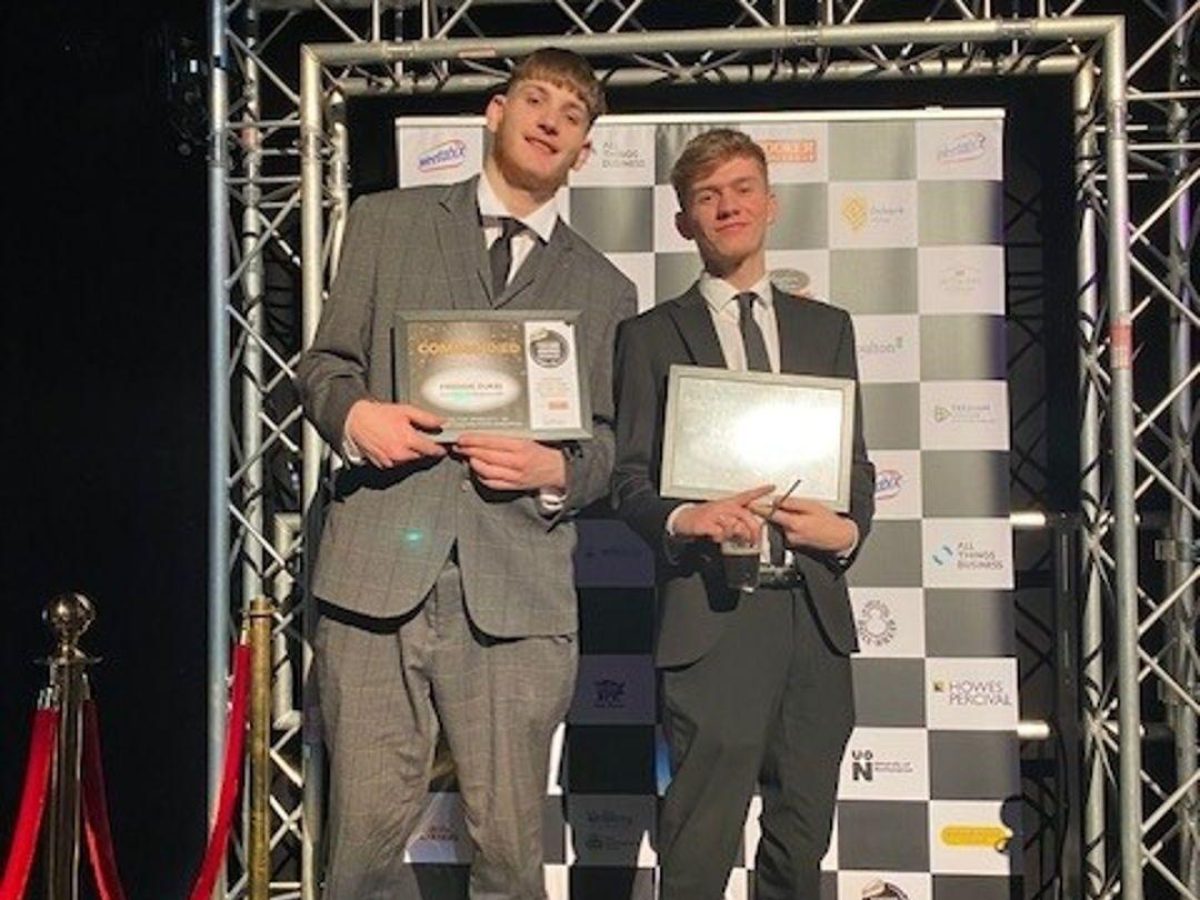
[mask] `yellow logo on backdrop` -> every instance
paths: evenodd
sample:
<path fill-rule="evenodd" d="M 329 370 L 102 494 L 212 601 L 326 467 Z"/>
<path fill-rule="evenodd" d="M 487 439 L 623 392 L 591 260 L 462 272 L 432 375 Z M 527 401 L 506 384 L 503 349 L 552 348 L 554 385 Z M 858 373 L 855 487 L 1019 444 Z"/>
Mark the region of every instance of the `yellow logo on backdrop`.
<path fill-rule="evenodd" d="M 1011 830 L 1001 825 L 951 824 L 943 827 L 940 832 L 941 841 L 947 846 L 956 847 L 988 847 L 1000 852 L 1004 851 L 1013 835 Z"/>
<path fill-rule="evenodd" d="M 860 195 L 851 195 L 842 202 L 841 215 L 853 231 L 857 232 L 866 226 L 868 219 L 869 206 L 866 198 Z"/>

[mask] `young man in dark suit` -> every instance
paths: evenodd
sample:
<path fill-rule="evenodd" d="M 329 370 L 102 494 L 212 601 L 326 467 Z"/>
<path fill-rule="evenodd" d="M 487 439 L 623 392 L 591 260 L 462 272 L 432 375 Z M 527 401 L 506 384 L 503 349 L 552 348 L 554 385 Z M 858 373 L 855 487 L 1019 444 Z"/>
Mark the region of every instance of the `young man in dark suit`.
<path fill-rule="evenodd" d="M 840 760 L 854 720 L 849 655 L 857 647 L 844 573 L 867 534 L 873 512 L 874 470 L 866 456 L 859 416 L 854 425 L 850 514 L 843 516 L 812 500 L 786 499 L 763 528 L 769 485 L 715 501 L 690 504 L 658 494 L 668 373 L 671 363 L 852 378 L 858 377 L 850 316 L 834 306 L 783 292 L 769 283 L 764 247 L 776 209 L 762 149 L 742 132 L 717 128 L 691 140 L 673 168 L 672 181 L 678 198 L 677 229 L 697 246 L 705 270 L 690 290 L 621 325 L 617 341 L 617 458 L 612 495 L 619 514 L 656 551 L 659 612 L 655 651 L 672 772 L 659 823 L 660 900 L 719 900 L 723 895 L 756 782 L 761 786 L 763 808 L 755 871 L 758 900 L 819 900 L 819 864 L 829 841 Z M 764 545 L 763 583 L 751 594 L 729 590 L 722 575 L 719 542 L 736 537 L 757 537 Z M 765 540 L 766 529 L 775 530 L 778 540 Z"/>
<path fill-rule="evenodd" d="M 492 140 L 482 175 L 457 184 L 393 191 L 359 199 L 350 213 L 340 267 L 312 345 L 299 363 L 297 380 L 306 413 L 325 439 L 352 463 L 340 471 L 324 528 L 311 587 L 322 608 L 314 645 L 325 740 L 332 756 L 326 900 L 381 900 L 395 897 L 405 847 L 423 811 L 436 739 L 443 732 L 455 761 L 467 827 L 475 851 L 470 880 L 471 900 L 542 900 L 542 825 L 551 735 L 572 698 L 577 659 L 572 512 L 607 494 L 613 458 L 611 364 L 616 324 L 637 309 L 634 285 L 556 216 L 555 193 L 587 157 L 591 124 L 603 108 L 602 89 L 586 61 L 573 53 L 546 48 L 523 60 L 485 112 Z M 431 439 L 442 420 L 416 405 L 392 397 L 390 335 L 402 309 L 479 310 L 494 308 L 580 310 L 576 337 L 590 376 L 593 439 L 556 445 L 489 434 L 465 434 L 449 448 Z"/>

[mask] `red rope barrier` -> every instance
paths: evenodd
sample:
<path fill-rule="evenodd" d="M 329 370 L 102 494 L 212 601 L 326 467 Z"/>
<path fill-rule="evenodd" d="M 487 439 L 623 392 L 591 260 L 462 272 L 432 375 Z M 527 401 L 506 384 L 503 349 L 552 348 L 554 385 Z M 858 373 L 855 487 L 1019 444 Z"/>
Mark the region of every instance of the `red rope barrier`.
<path fill-rule="evenodd" d="M 91 866 L 100 900 L 125 900 L 117 869 L 111 832 L 102 762 L 97 712 L 94 700 L 88 699 L 83 703 L 82 793 L 85 835 Z"/>
<path fill-rule="evenodd" d="M 45 805 L 51 765 L 53 759 L 59 719 L 58 709 L 40 709 L 35 712 L 24 786 L 15 830 L 3 878 L 0 882 L 0 900 L 19 900 L 23 898 L 36 852 L 41 821 Z"/>
<path fill-rule="evenodd" d="M 223 774 L 217 812 L 200 873 L 190 896 L 190 900 L 209 900 L 220 868 L 225 856 L 243 767 L 243 751 L 249 690 L 250 647 L 242 642 L 235 648 L 231 701 L 226 730 L 226 741 Z"/>

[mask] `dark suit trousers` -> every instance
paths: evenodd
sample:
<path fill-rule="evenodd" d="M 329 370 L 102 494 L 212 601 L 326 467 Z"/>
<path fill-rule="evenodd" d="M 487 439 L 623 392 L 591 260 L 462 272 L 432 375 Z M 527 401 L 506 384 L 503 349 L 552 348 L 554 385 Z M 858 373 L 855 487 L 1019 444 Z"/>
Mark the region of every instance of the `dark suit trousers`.
<path fill-rule="evenodd" d="M 578 649 L 574 635 L 499 640 L 486 636 L 472 625 L 464 603 L 458 567 L 448 561 L 430 594 L 414 612 L 400 620 L 357 622 L 333 609 L 318 622 L 315 647 L 322 717 L 330 758 L 329 858 L 324 900 L 395 900 L 403 883 L 403 852 L 425 809 L 432 760 L 439 729 L 444 732 L 453 757 L 469 835 L 475 851 L 470 880 L 471 900 L 544 900 L 542 822 L 552 733 L 566 712 L 573 693 Z"/>
<path fill-rule="evenodd" d="M 741 598 L 717 644 L 694 664 L 662 671 L 663 718 L 669 744 L 673 777 L 663 804 L 658 835 L 662 885 L 660 900 L 721 900 L 742 836 L 749 803 L 757 780 L 762 793 L 761 840 L 755 861 L 757 900 L 819 900 L 819 864 L 829 842 L 840 761 L 854 721 L 849 659 L 833 650 L 819 631 L 805 590 L 762 589 Z"/>

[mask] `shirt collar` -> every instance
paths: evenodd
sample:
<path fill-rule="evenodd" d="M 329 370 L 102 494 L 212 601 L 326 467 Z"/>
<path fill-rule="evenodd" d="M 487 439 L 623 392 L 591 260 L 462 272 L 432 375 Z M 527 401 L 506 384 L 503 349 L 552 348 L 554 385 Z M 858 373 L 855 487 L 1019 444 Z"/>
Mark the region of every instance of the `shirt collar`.
<path fill-rule="evenodd" d="M 558 221 L 556 198 L 552 198 L 543 205 L 524 217 L 514 217 L 528 229 L 536 234 L 544 242 L 548 242 Z M 495 219 L 506 217 L 513 217 L 511 212 L 506 208 L 494 191 L 485 172 L 479 176 L 477 190 L 477 201 L 481 217 Z"/>
<path fill-rule="evenodd" d="M 699 279 L 698 288 L 702 296 L 713 311 L 720 314 L 731 304 L 739 293 L 743 293 L 727 281 L 703 270 Z M 769 273 L 765 273 L 761 279 L 749 287 L 747 292 L 755 293 L 758 302 L 767 309 L 771 309 L 773 300 Z"/>

